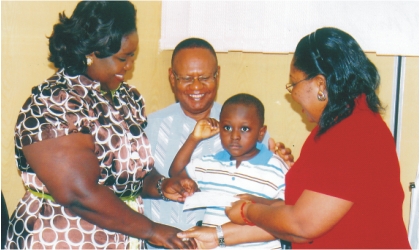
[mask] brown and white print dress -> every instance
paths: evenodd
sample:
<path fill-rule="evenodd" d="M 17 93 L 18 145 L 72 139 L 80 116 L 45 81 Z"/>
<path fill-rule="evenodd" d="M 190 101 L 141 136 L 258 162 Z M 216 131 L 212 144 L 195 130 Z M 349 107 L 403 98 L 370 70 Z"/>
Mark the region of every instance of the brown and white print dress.
<path fill-rule="evenodd" d="M 22 151 L 22 147 L 44 140 L 68 135 L 72 133 L 89 133 L 94 137 L 95 149 L 101 171 L 99 184 L 108 186 L 118 197 L 136 197 L 143 184 L 143 178 L 150 171 L 154 161 L 151 154 L 149 142 L 143 130 L 147 123 L 146 121 L 143 98 L 135 88 L 123 82 L 110 103 L 100 92 L 100 84 L 89 79 L 83 75 L 70 77 L 61 70 L 43 83 L 33 88 L 32 93 L 21 109 L 17 121 L 15 131 L 15 155 L 17 166 L 21 173 L 24 184 L 28 190 L 18 204 L 13 214 L 9 224 L 6 248 L 31 249 L 117 249 L 121 249 L 133 247 L 133 242 L 143 245 L 141 241 L 134 241 L 127 236 L 103 229 L 84 220 L 74 214 L 66 208 L 54 202 L 47 189 L 27 162 Z M 142 202 L 141 197 L 131 198 L 131 207 L 142 213 Z"/>

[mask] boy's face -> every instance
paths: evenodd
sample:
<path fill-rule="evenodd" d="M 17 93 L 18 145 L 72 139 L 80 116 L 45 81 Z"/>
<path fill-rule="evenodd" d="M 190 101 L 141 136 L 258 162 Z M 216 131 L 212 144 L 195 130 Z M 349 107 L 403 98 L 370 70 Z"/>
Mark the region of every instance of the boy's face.
<path fill-rule="evenodd" d="M 223 108 L 220 118 L 219 126 L 220 128 L 220 135 L 222 146 L 232 155 L 232 160 L 241 161 L 248 160 L 255 156 L 259 151 L 256 147 L 256 143 L 263 140 L 266 130 L 266 126 L 262 126 L 257 115 L 257 109 L 253 106 L 248 106 L 241 104 L 231 104 Z"/>

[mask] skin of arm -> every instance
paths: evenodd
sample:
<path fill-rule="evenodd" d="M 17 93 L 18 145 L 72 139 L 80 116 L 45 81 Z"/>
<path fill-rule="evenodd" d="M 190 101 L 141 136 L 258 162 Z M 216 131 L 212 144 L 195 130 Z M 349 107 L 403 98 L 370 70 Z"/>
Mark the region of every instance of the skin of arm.
<path fill-rule="evenodd" d="M 260 204 L 254 204 L 250 203 L 245 206 L 243 210 L 244 215 L 248 220 L 277 237 L 294 242 L 308 242 L 322 235 L 332 228 L 352 207 L 353 202 L 309 190 L 305 190 L 294 205 L 285 205 L 283 201 L 276 202 L 269 206 Z M 245 224 L 240 213 L 240 208 L 244 201 L 240 200 L 232 203 L 232 207 L 227 207 L 225 211 L 231 222 L 239 224 Z"/>
<path fill-rule="evenodd" d="M 87 221 L 104 229 L 147 240 L 153 244 L 171 248 L 193 248 L 197 245 L 193 241 L 183 242 L 175 234 L 181 230 L 171 227 L 155 223 L 133 210 L 117 197 L 108 187 L 97 184 L 100 176 L 100 170 L 97 157 L 94 152 L 94 145 L 92 135 L 76 133 L 43 141 L 23 147 L 23 151 L 26 159 L 39 178 L 45 185 L 56 202 L 69 209 L 74 213 Z"/>
<path fill-rule="evenodd" d="M 275 240 L 276 237 L 259 227 L 255 226 L 241 225 L 230 222 L 222 225 L 223 234 L 224 232 L 225 244 L 228 246 L 240 244 L 250 242 L 261 242 Z M 210 249 L 218 247 L 218 240 L 216 231 L 214 227 L 194 227 L 183 232 L 176 234 L 180 238 L 195 238 L 197 244 L 200 249 Z M 281 239 L 300 243 L 307 242 L 308 240 L 303 238 L 288 234 L 281 233 L 277 237 Z M 276 200 L 276 203 L 272 202 L 273 206 L 283 206 L 285 202 Z M 238 232 L 242 232 L 239 235 Z"/>
<path fill-rule="evenodd" d="M 222 224 L 222 228 L 225 240 L 225 244 L 228 246 L 236 245 L 241 243 L 252 242 L 260 242 L 271 241 L 276 239 L 273 235 L 256 226 L 240 225 L 229 222 L 223 225 Z M 200 249 L 210 249 L 218 247 L 218 240 L 216 231 L 215 227 L 204 227 L 194 227 L 187 230 L 183 232 L 176 234 L 181 238 L 193 238 L 196 240 L 197 244 Z"/>
<path fill-rule="evenodd" d="M 229 246 L 249 242 L 262 242 L 271 241 L 276 239 L 273 235 L 256 226 L 240 225 L 229 222 L 221 226 L 224 234 L 225 240 L 225 244 Z M 216 231 L 214 227 L 194 227 L 182 233 L 178 233 L 178 237 L 183 238 L 195 238 L 199 247 L 205 249 L 209 249 L 214 248 L 218 246 L 218 240 Z M 271 200 L 249 194 L 240 194 L 236 196 L 238 196 L 241 200 L 246 201 L 251 201 L 262 204 L 267 205 L 271 205 L 277 203 L 284 202 L 277 200 Z M 242 232 L 239 235 L 238 232 Z M 246 242 L 244 241 L 246 238 Z"/>
<path fill-rule="evenodd" d="M 206 119 L 199 120 L 196 125 L 194 129 L 176 155 L 170 167 L 169 174 L 171 177 L 176 176 L 187 177 L 188 175 L 186 172 L 185 167 L 190 161 L 194 150 L 200 141 L 215 135 L 219 132 L 219 125 L 218 121 L 212 118 L 204 118 Z"/>

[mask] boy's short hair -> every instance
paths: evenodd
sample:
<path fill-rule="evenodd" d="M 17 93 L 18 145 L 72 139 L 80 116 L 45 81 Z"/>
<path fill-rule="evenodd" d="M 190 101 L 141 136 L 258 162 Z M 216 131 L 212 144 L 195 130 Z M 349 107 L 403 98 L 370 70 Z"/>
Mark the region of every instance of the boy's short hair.
<path fill-rule="evenodd" d="M 221 114 L 223 113 L 223 109 L 227 106 L 233 104 L 242 104 L 246 106 L 252 106 L 256 108 L 257 112 L 257 116 L 260 122 L 260 125 L 263 126 L 264 124 L 264 113 L 265 111 L 264 106 L 260 100 L 254 96 L 246 93 L 241 93 L 233 96 L 227 99 L 224 103 L 221 110 Z"/>

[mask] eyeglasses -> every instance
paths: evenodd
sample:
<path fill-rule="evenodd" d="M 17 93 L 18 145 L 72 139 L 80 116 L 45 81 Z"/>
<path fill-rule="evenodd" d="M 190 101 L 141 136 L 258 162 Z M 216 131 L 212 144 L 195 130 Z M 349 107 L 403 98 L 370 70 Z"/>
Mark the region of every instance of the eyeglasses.
<path fill-rule="evenodd" d="M 213 75 L 209 76 L 178 76 L 178 74 L 174 71 L 172 71 L 173 75 L 174 75 L 176 80 L 180 82 L 182 84 L 189 85 L 187 84 L 192 84 L 196 78 L 200 83 L 206 84 L 206 85 L 214 83 L 216 78 L 217 78 L 218 72 L 217 70 Z"/>
<path fill-rule="evenodd" d="M 304 79 L 303 79 L 295 83 L 288 83 L 286 84 L 286 88 L 290 94 L 291 92 L 292 94 L 292 91 L 295 85 L 297 85 L 299 83 L 310 79 L 311 78 L 306 78 Z"/>

